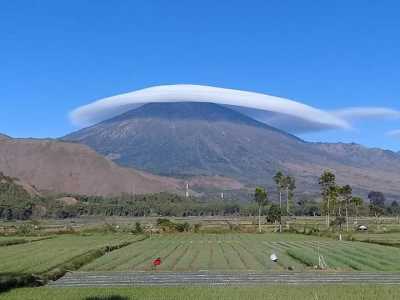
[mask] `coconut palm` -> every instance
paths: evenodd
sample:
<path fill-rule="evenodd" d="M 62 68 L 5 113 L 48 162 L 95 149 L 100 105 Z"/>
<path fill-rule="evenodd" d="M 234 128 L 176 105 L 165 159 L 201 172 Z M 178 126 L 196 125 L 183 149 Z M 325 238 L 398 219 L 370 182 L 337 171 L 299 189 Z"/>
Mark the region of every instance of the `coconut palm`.
<path fill-rule="evenodd" d="M 268 196 L 267 192 L 264 188 L 260 187 L 258 187 L 255 189 L 254 200 L 258 206 L 258 224 L 259 232 L 261 232 L 261 215 L 262 209 L 268 202 Z"/>
<path fill-rule="evenodd" d="M 323 174 L 320 176 L 319 180 L 319 184 L 321 188 L 321 194 L 326 210 L 326 221 L 328 228 L 330 225 L 330 213 L 332 204 L 334 205 L 335 203 L 330 203 L 336 201 L 337 191 L 335 174 L 328 170 L 325 170 Z"/>
<path fill-rule="evenodd" d="M 361 197 L 352 197 L 351 202 L 353 205 L 355 209 L 355 220 L 357 224 L 358 212 L 358 208 L 362 206 L 364 201 Z"/>
<path fill-rule="evenodd" d="M 278 171 L 273 178 L 276 184 L 278 193 L 279 195 L 279 201 L 281 211 L 282 209 L 282 191 L 284 187 L 283 185 L 284 183 L 284 178 L 285 178 L 284 174 L 280 171 Z"/>

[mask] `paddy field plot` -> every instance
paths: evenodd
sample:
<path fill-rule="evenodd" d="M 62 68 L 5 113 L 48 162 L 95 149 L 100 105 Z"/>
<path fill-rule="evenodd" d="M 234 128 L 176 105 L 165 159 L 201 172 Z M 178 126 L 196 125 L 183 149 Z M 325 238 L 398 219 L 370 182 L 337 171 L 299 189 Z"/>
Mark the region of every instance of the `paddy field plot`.
<path fill-rule="evenodd" d="M 357 240 L 358 241 L 363 241 L 373 243 L 388 245 L 396 246 L 400 247 L 400 232 L 396 232 L 392 233 L 357 233 L 353 235 L 353 238 Z"/>
<path fill-rule="evenodd" d="M 32 243 L 21 244 L 4 247 L 0 247 L 0 267 L 1 273 L 11 272 L 16 273 L 39 273 L 48 271 L 60 264 L 64 263 L 77 256 L 102 247 L 117 245 L 127 241 L 130 241 L 141 238 L 139 236 L 135 236 L 123 234 L 95 234 L 90 236 L 76 235 L 59 235 L 53 238 L 44 240 L 36 241 Z"/>
<path fill-rule="evenodd" d="M 151 263 L 154 258 L 161 257 L 162 263 L 157 269 L 158 271 L 191 272 L 206 271 L 213 272 L 278 272 L 290 270 L 299 271 L 313 270 L 319 262 L 319 256 L 323 257 L 330 270 L 351 271 L 400 271 L 400 249 L 391 247 L 367 243 L 343 241 L 338 241 L 310 236 L 287 234 L 229 234 L 225 235 L 217 234 L 181 234 L 179 235 L 160 235 L 131 245 L 107 254 L 84 266 L 81 271 L 151 271 L 153 268 Z M 269 257 L 274 252 L 279 258 L 277 263 L 271 261 Z"/>

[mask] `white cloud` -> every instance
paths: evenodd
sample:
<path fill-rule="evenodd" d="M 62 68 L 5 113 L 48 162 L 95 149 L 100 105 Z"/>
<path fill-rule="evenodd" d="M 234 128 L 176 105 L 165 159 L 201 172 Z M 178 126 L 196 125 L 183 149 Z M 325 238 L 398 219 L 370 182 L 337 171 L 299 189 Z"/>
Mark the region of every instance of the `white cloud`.
<path fill-rule="evenodd" d="M 388 108 L 382 107 L 351 107 L 332 112 L 337 116 L 349 120 L 371 118 L 384 118 L 388 117 L 393 118 L 400 118 L 400 111 Z"/>
<path fill-rule="evenodd" d="M 90 125 L 117 115 L 146 103 L 155 102 L 211 102 L 224 105 L 231 105 L 248 110 L 249 115 L 255 112 L 269 117 L 264 121 L 271 120 L 273 126 L 279 123 L 285 124 L 290 120 L 295 119 L 300 120 L 312 127 L 324 128 L 347 128 L 351 126 L 344 120 L 332 114 L 296 101 L 272 96 L 264 94 L 230 89 L 196 85 L 167 85 L 151 87 L 139 90 L 98 100 L 87 105 L 79 107 L 71 112 L 70 116 L 73 123 L 80 126 L 85 126 Z"/>
<path fill-rule="evenodd" d="M 207 86 L 179 84 L 180 85 L 169 85 L 157 86 L 143 89 L 98 100 L 89 104 L 77 108 L 70 113 L 71 122 L 79 126 L 87 126 L 110 118 L 147 103 L 156 102 L 210 102 L 231 107 L 249 116 L 267 124 L 292 133 L 303 133 L 329 129 L 351 129 L 351 121 L 356 118 L 377 117 L 400 114 L 399 112 L 390 109 L 382 108 L 354 107 L 332 112 L 326 111 L 292 100 L 259 93 L 230 89 Z"/>
<path fill-rule="evenodd" d="M 396 129 L 398 130 L 393 130 L 386 133 L 387 136 L 400 139 L 400 129 Z"/>

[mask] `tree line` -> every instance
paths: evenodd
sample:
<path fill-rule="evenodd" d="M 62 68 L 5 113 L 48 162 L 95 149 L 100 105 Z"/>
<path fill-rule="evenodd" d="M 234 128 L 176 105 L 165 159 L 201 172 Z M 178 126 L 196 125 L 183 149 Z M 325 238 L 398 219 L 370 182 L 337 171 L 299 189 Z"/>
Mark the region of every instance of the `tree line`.
<path fill-rule="evenodd" d="M 6 176 L 0 173 L 0 218 L 6 220 L 44 218 L 68 218 L 84 216 L 124 216 L 128 217 L 159 216 L 171 217 L 202 216 L 258 216 L 261 225 L 261 216 L 265 216 L 268 222 L 277 222 L 282 226 L 282 216 L 304 215 L 315 216 L 326 216 L 328 226 L 335 225 L 341 226 L 347 222 L 349 216 L 370 215 L 378 218 L 383 215 L 400 215 L 400 208 L 396 200 L 388 205 L 384 195 L 380 192 L 374 191 L 370 192 L 368 196 L 369 204 L 361 198 L 353 195 L 353 190 L 349 185 L 339 186 L 333 173 L 326 170 L 319 178 L 321 200 L 298 194 L 295 198 L 296 182 L 295 178 L 278 171 L 273 178 L 275 185 L 276 198 L 263 187 L 257 187 L 251 197 L 256 201 L 244 202 L 230 198 L 222 199 L 204 199 L 193 197 L 188 198 L 180 195 L 164 193 L 141 195 L 122 194 L 114 197 L 109 197 L 66 194 L 58 195 L 32 195 L 25 190 L 22 185 L 16 183 L 17 179 Z M 75 198 L 78 202 L 72 205 L 64 202 L 59 198 L 69 196 Z"/>
<path fill-rule="evenodd" d="M 295 178 L 278 171 L 273 177 L 276 186 L 279 206 L 273 203 L 269 205 L 268 216 L 274 216 L 274 221 L 279 221 L 282 227 L 282 216 L 299 215 L 320 215 L 326 217 L 326 223 L 327 227 L 338 226 L 341 230 L 344 223 L 346 226 L 346 231 L 349 231 L 349 216 L 357 218 L 362 211 L 364 216 L 367 210 L 369 216 L 373 216 L 378 219 L 381 216 L 385 215 L 400 216 L 400 206 L 397 201 L 393 201 L 390 205 L 386 206 L 386 199 L 383 193 L 378 191 L 373 191 L 369 192 L 368 197 L 369 203 L 367 207 L 363 198 L 359 196 L 354 196 L 352 187 L 348 185 L 341 186 L 336 183 L 336 175 L 331 171 L 325 170 L 318 180 L 320 191 L 321 199 L 320 203 L 312 200 L 300 199 L 297 203 L 297 208 L 302 208 L 303 212 L 299 214 L 299 210 L 292 210 L 294 193 L 296 186 Z M 254 201 L 258 206 L 258 213 L 259 231 L 261 231 L 261 217 L 263 208 L 269 204 L 269 195 L 267 190 L 263 187 L 256 187 L 254 195 Z M 307 213 L 304 213 L 307 206 L 309 204 Z M 282 201 L 286 201 L 284 209 Z M 285 193 L 285 199 L 282 198 Z"/>

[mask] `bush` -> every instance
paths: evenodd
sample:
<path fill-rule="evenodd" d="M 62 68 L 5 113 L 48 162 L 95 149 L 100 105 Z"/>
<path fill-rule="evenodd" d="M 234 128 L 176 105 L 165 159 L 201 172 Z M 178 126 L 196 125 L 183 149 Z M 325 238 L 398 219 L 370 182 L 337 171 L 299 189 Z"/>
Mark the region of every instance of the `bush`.
<path fill-rule="evenodd" d="M 174 223 L 168 219 L 159 218 L 157 221 L 157 225 L 161 228 L 162 231 L 167 232 L 173 232 L 181 230 L 184 231 L 184 229 L 179 226 L 177 228 L 177 224 Z"/>
<path fill-rule="evenodd" d="M 21 287 L 33 287 L 42 285 L 42 282 L 40 278 L 31 274 L 22 274 L 6 273 L 2 273 L 4 274 L 0 274 L 0 293 L 3 292 L 7 291 L 14 288 Z"/>
<path fill-rule="evenodd" d="M 141 223 L 137 222 L 135 224 L 135 228 L 133 232 L 133 233 L 138 234 L 139 234 L 143 233 L 143 229 L 141 225 Z"/>
<path fill-rule="evenodd" d="M 25 236 L 30 235 L 34 233 L 34 226 L 33 226 L 30 224 L 23 223 L 25 224 L 18 225 L 16 229 L 16 233 L 17 235 L 21 235 Z"/>
<path fill-rule="evenodd" d="M 5 246 L 9 246 L 14 245 L 27 243 L 28 241 L 24 239 L 12 239 L 14 240 L 10 240 L 0 241 L 0 247 Z"/>
<path fill-rule="evenodd" d="M 197 224 L 199 223 L 195 224 L 193 229 L 195 233 L 198 233 L 200 231 L 201 225 L 202 224 Z"/>
<path fill-rule="evenodd" d="M 188 232 L 190 229 L 190 224 L 186 222 L 184 223 L 179 223 L 175 224 L 175 229 L 179 232 Z"/>
<path fill-rule="evenodd" d="M 158 220 L 157 218 L 157 226 L 163 227 L 167 227 L 172 228 L 174 227 L 174 223 L 168 219 L 163 218 L 159 218 Z"/>
<path fill-rule="evenodd" d="M 161 218 L 157 220 L 157 225 L 160 227 L 162 231 L 169 232 L 186 232 L 190 231 L 190 225 L 188 222 L 182 223 L 175 223 L 171 221 L 168 219 L 163 219 Z"/>

